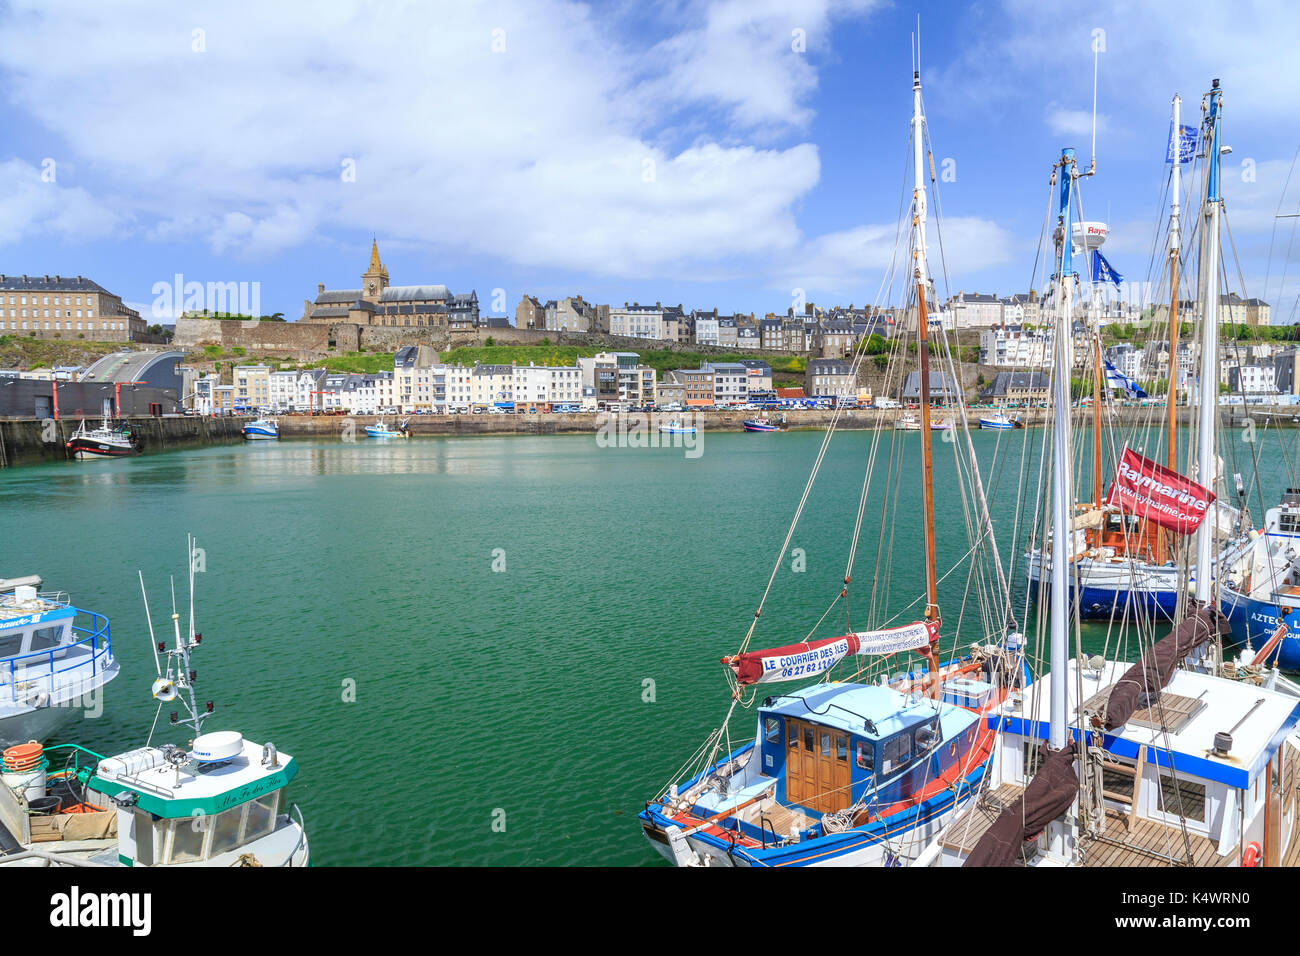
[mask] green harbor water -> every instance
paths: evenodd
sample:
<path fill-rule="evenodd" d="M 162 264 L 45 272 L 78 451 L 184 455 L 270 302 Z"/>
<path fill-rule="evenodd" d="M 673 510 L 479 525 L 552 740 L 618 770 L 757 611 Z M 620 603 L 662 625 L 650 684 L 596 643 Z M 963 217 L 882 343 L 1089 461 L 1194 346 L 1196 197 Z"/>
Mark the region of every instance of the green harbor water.
<path fill-rule="evenodd" d="M 143 570 L 158 634 L 170 624 L 169 574 L 185 617 L 185 534 L 196 534 L 205 570 L 197 576 L 198 694 L 217 708 L 205 729 L 234 729 L 295 756 L 301 769 L 289 792 L 303 810 L 315 865 L 530 864 L 637 865 L 660 861 L 639 832 L 636 816 L 726 714 L 730 693 L 718 659 L 734 651 L 749 626 L 822 439 L 821 433 L 705 434 L 697 458 L 678 448 L 603 448 L 590 436 L 419 439 L 401 442 L 284 441 L 0 471 L 0 578 L 37 573 L 81 607 L 108 615 L 122 675 L 107 689 L 104 716 L 75 724 L 68 737 L 109 754 L 142 745 L 158 709 L 149 692 L 155 669 L 135 571 Z M 755 636 L 754 648 L 803 640 L 840 588 L 872 433 L 842 431 L 834 438 L 792 547 L 802 549 L 804 571 L 785 558 Z M 1024 543 L 1040 482 L 1033 458 L 1019 479 L 1022 443 L 1037 447 L 1041 431 L 973 435 L 987 466 L 995 531 L 1006 559 Z M 883 434 L 852 592 L 855 627 L 866 627 L 890 441 L 900 441 L 904 488 L 917 489 L 920 436 Z M 890 609 L 900 610 L 924 591 L 919 500 L 905 496 L 892 522 Z M 956 565 L 969 547 L 951 448 L 936 440 L 937 536 L 941 572 Z M 1262 431 L 1256 444 L 1225 455 L 1227 472 L 1245 471 L 1252 451 L 1261 457 L 1259 489 L 1268 505 L 1291 479 L 1295 434 Z M 959 571 L 940 588 L 947 642 L 967 581 Z M 838 607 L 816 636 L 843 633 L 844 612 Z M 163 713 L 155 740 L 186 741 Z M 1024 606 L 1023 566 L 1017 561 L 1013 578 L 1017 616 Z M 1084 646 L 1104 640 L 1105 626 L 1089 625 Z M 1249 473 L 1256 526 L 1263 514 Z M 748 724 L 732 724 L 737 745 Z"/>

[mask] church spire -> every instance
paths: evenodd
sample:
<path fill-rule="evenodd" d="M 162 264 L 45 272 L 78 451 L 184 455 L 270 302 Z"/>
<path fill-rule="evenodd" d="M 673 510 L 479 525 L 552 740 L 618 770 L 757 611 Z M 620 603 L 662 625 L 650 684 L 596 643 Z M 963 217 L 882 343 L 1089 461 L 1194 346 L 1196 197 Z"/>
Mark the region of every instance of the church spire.
<path fill-rule="evenodd" d="M 387 276 L 387 272 L 380 260 L 377 248 L 377 239 L 372 238 L 372 250 L 369 267 L 367 274 L 371 274 Z"/>

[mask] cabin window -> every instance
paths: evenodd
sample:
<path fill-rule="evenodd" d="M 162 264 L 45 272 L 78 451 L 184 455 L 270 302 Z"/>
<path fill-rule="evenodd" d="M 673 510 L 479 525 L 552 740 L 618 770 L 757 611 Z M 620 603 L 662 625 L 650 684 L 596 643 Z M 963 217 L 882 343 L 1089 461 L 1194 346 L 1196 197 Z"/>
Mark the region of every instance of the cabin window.
<path fill-rule="evenodd" d="M 865 770 L 869 773 L 874 769 L 874 765 L 873 750 L 871 745 L 864 741 L 858 741 L 856 745 L 856 761 L 858 768 Z"/>
<path fill-rule="evenodd" d="M 209 855 L 213 856 L 231 851 L 239 845 L 239 836 L 243 819 L 244 806 L 222 812 L 215 817 L 212 827 L 213 831 L 213 839 Z"/>
<path fill-rule="evenodd" d="M 772 716 L 765 719 L 764 725 L 765 729 L 764 738 L 766 742 L 773 743 L 777 742 L 779 738 L 780 721 Z"/>
<path fill-rule="evenodd" d="M 47 651 L 59 644 L 63 630 L 63 625 L 50 627 L 38 628 L 33 631 L 30 647 L 30 652 L 36 652 Z"/>
<path fill-rule="evenodd" d="M 1024 778 L 1030 778 L 1036 773 L 1039 763 L 1039 747 L 1037 741 L 1025 741 L 1023 744 L 1023 762 L 1022 767 Z"/>
<path fill-rule="evenodd" d="M 803 749 L 809 753 L 814 753 L 814 730 L 810 727 L 805 727 L 803 736 L 804 738 L 804 744 Z"/>
<path fill-rule="evenodd" d="M 174 821 L 172 825 L 172 841 L 169 862 L 173 864 L 198 861 L 203 858 L 203 846 L 210 824 L 207 817 L 202 815 L 189 818 L 185 818 Z"/>
<path fill-rule="evenodd" d="M 244 830 L 243 841 L 246 842 L 260 838 L 270 833 L 274 827 L 279 791 L 272 793 L 247 804 L 247 817 Z"/>
<path fill-rule="evenodd" d="M 1175 779 L 1172 775 L 1160 773 L 1160 808 L 1164 813 L 1200 822 L 1205 822 L 1206 794 L 1206 786 L 1202 783 L 1182 778 Z"/>
<path fill-rule="evenodd" d="M 799 732 L 798 728 L 793 722 L 787 723 L 787 748 L 793 750 L 798 750 Z"/>
<path fill-rule="evenodd" d="M 916 743 L 918 751 L 924 751 L 929 749 L 939 741 L 940 737 L 937 719 L 917 730 L 916 733 Z"/>
<path fill-rule="evenodd" d="M 827 732 L 822 732 L 820 736 L 821 738 L 821 755 L 825 757 L 829 757 L 831 753 L 831 734 Z"/>
<path fill-rule="evenodd" d="M 838 761 L 847 762 L 848 756 L 848 741 L 846 736 L 836 736 L 836 756 Z"/>
<path fill-rule="evenodd" d="M 907 762 L 911 755 L 912 743 L 912 737 L 910 732 L 906 732 L 885 742 L 883 756 L 882 773 L 887 775 Z"/>
<path fill-rule="evenodd" d="M 15 656 L 20 653 L 24 632 L 18 632 L 8 635 L 0 636 L 0 657 L 6 657 Z"/>

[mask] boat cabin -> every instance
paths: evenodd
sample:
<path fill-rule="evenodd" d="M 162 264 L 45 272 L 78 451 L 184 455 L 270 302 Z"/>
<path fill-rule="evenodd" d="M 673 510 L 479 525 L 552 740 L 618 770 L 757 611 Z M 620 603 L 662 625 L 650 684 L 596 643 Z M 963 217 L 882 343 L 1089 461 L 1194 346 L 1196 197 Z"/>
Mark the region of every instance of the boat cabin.
<path fill-rule="evenodd" d="M 1144 699 L 1125 724 L 1102 736 L 1099 831 L 1084 835 L 1084 866 L 1175 864 L 1219 866 L 1239 864 L 1252 843 L 1266 865 L 1278 865 L 1295 835 L 1298 751 L 1283 745 L 1300 720 L 1300 700 L 1244 682 L 1227 681 L 1198 672 L 1179 669 L 1159 697 Z M 987 717 L 989 727 L 1001 730 L 993 760 L 988 812 L 969 810 L 950 826 L 943 850 L 955 863 L 974 846 L 998 807 L 1012 804 L 1036 772 L 1041 744 L 1048 738 L 1051 700 L 1050 676 L 1045 676 L 1022 693 L 1013 694 Z M 1112 661 L 1097 667 L 1071 660 L 1067 680 L 1070 719 L 1102 713 L 1110 692 L 1131 665 Z"/>
<path fill-rule="evenodd" d="M 767 701 L 759 711 L 760 773 L 778 778 L 776 796 L 784 805 L 802 808 L 812 816 L 848 809 L 868 794 L 881 807 L 910 798 L 919 788 L 943 775 L 975 742 L 979 722 L 976 714 L 954 704 L 901 693 L 886 685 L 821 684 Z"/>
<path fill-rule="evenodd" d="M 259 745 L 234 732 L 215 732 L 197 737 L 189 753 L 171 746 L 141 748 L 100 761 L 87 786 L 93 795 L 102 793 L 101 805 L 117 807 L 118 861 L 127 866 L 176 865 L 232 865 L 251 859 L 264 866 L 288 865 L 306 857 L 307 847 L 303 825 L 290 819 L 281 792 L 298 772 L 293 757 L 277 752 L 273 744 Z"/>
<path fill-rule="evenodd" d="M 117 673 L 109 638 L 108 620 L 101 615 L 85 612 L 91 618 L 88 627 L 76 625 L 78 609 L 71 605 L 65 593 L 37 592 L 36 586 L 22 585 L 0 595 L 0 718 L 14 715 L 13 707 L 23 710 L 63 703 L 102 684 Z M 0 741 L 8 736 L 0 729 Z"/>

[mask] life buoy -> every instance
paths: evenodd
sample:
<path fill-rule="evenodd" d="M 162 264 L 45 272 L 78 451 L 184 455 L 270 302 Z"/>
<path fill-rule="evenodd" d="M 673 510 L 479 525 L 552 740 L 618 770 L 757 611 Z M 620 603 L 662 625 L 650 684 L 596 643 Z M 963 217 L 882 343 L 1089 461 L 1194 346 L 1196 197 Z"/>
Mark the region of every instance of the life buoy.
<path fill-rule="evenodd" d="M 1251 842 L 1247 847 L 1243 855 L 1242 864 L 1243 867 L 1256 867 L 1260 865 L 1261 850 L 1260 845 L 1256 842 Z"/>

